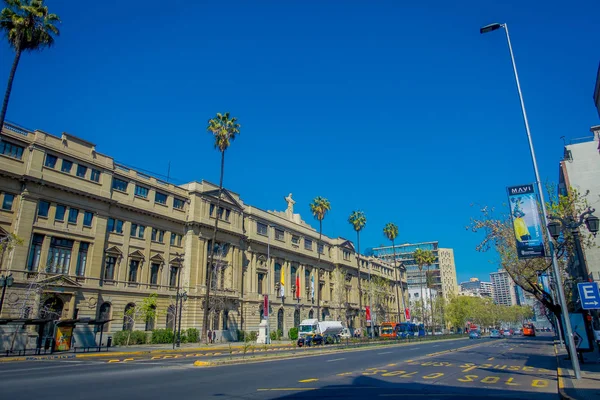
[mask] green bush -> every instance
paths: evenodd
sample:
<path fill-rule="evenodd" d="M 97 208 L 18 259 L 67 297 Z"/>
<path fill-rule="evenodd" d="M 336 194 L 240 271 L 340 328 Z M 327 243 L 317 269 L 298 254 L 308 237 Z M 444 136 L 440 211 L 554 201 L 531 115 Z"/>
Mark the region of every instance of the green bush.
<path fill-rule="evenodd" d="M 200 338 L 200 333 L 198 329 L 194 328 L 188 328 L 186 331 L 186 336 L 187 342 L 191 343 L 195 343 L 199 342 Z"/>
<path fill-rule="evenodd" d="M 281 340 L 279 339 L 283 336 L 283 332 L 280 330 L 275 330 L 277 331 L 273 331 L 270 333 L 270 337 L 272 341 L 277 340 Z"/>
<path fill-rule="evenodd" d="M 242 341 L 242 342 L 246 340 L 246 337 L 247 335 L 245 331 L 237 329 L 237 341 Z"/>
<path fill-rule="evenodd" d="M 113 345 L 118 346 L 126 346 L 128 337 L 129 337 L 129 345 L 147 344 L 147 336 L 146 332 L 142 331 L 119 331 L 112 334 L 113 340 Z"/>
<path fill-rule="evenodd" d="M 248 336 L 250 341 L 256 341 L 258 337 L 258 332 L 254 331 L 253 331 L 248 334 Z"/>
<path fill-rule="evenodd" d="M 297 327 L 293 327 L 288 331 L 288 335 L 289 339 L 294 341 L 298 339 L 298 329 Z"/>
<path fill-rule="evenodd" d="M 170 329 L 156 329 L 152 331 L 151 342 L 153 344 L 163 344 L 172 343 L 173 341 L 173 331 Z"/>

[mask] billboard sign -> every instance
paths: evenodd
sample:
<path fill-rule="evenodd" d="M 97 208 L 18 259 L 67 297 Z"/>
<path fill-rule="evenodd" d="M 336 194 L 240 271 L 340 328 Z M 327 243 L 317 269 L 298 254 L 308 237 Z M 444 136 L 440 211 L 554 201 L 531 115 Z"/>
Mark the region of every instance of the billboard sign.
<path fill-rule="evenodd" d="M 510 210 L 516 242 L 518 258 L 523 259 L 544 257 L 545 253 L 540 216 L 538 210 L 538 204 L 536 195 L 533 184 L 507 187 Z"/>

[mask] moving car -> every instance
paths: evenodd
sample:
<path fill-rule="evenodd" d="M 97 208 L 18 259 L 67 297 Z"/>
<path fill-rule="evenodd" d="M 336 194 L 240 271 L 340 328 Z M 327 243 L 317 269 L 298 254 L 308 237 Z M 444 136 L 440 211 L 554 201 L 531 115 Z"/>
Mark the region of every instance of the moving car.
<path fill-rule="evenodd" d="M 535 337 L 536 336 L 535 327 L 534 325 L 530 323 L 525 323 L 527 324 L 523 324 L 523 336 L 531 336 Z"/>
<path fill-rule="evenodd" d="M 322 335 L 320 334 L 308 334 L 298 339 L 297 343 L 298 347 L 303 347 L 305 344 L 308 348 L 314 345 L 322 345 L 324 344 L 324 340 Z"/>
<path fill-rule="evenodd" d="M 495 330 L 497 329 L 492 329 L 490 333 L 490 338 L 501 338 L 503 337 L 500 332 L 501 331 Z"/>
<path fill-rule="evenodd" d="M 469 334 L 469 338 L 472 339 L 480 339 L 481 337 L 481 335 L 479 331 L 472 330 Z"/>

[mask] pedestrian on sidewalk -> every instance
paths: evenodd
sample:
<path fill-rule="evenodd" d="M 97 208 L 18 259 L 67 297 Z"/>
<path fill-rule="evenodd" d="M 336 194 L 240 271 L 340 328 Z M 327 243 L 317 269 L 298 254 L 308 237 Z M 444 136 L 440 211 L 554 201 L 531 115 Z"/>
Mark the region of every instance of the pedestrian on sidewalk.
<path fill-rule="evenodd" d="M 216 331 L 213 331 L 212 334 L 212 342 L 214 345 L 214 341 L 216 337 Z"/>
<path fill-rule="evenodd" d="M 207 333 L 207 343 L 211 343 L 212 341 L 212 331 L 209 329 Z"/>

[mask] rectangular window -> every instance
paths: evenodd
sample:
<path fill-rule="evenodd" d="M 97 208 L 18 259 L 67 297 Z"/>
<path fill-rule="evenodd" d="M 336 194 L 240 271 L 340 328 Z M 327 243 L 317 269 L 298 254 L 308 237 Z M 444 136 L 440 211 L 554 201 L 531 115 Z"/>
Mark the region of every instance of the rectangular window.
<path fill-rule="evenodd" d="M 152 228 L 151 239 L 152 241 L 156 241 L 157 240 L 158 230 L 156 228 Z"/>
<path fill-rule="evenodd" d="M 0 153 L 4 155 L 18 159 L 22 159 L 22 155 L 24 150 L 24 147 L 16 145 L 12 143 L 4 141 L 5 140 L 0 140 Z"/>
<path fill-rule="evenodd" d="M 64 219 L 66 211 L 66 206 L 60 204 L 56 206 L 55 215 L 55 220 L 60 221 L 64 221 Z"/>
<path fill-rule="evenodd" d="M 46 270 L 47 273 L 65 274 L 69 274 L 69 268 L 72 248 L 73 246 L 73 240 L 52 237 L 51 239 Z"/>
<path fill-rule="evenodd" d="M 164 243 L 164 238 L 165 232 L 164 230 L 160 230 L 159 233 L 158 242 L 163 243 Z"/>
<path fill-rule="evenodd" d="M 343 251 L 343 256 L 344 260 L 349 260 L 350 258 L 350 252 L 348 251 Z"/>
<path fill-rule="evenodd" d="M 83 225 L 91 228 L 93 220 L 93 216 L 94 214 L 92 212 L 86 211 L 84 215 L 84 220 Z"/>
<path fill-rule="evenodd" d="M 30 250 L 28 264 L 28 271 L 35 271 L 39 268 L 41 252 L 44 236 L 36 233 L 33 237 Z"/>
<path fill-rule="evenodd" d="M 268 233 L 268 228 L 266 224 L 262 223 L 257 221 L 257 233 L 260 235 L 264 235 L 265 237 Z"/>
<path fill-rule="evenodd" d="M 166 194 L 158 192 L 156 192 L 155 197 L 155 202 L 161 204 L 166 205 L 168 196 Z"/>
<path fill-rule="evenodd" d="M 128 183 L 126 181 L 113 177 L 112 188 L 112 189 L 124 192 L 128 191 L 127 190 Z"/>
<path fill-rule="evenodd" d="M 138 185 L 136 185 L 135 188 L 135 195 L 143 198 L 147 198 L 148 197 L 149 189 L 145 187 Z"/>
<path fill-rule="evenodd" d="M 229 209 L 226 209 L 225 214 L 225 221 L 229 221 L 231 212 Z"/>
<path fill-rule="evenodd" d="M 137 275 L 139 264 L 139 260 L 131 260 L 130 263 L 130 267 L 129 271 L 128 282 L 132 283 L 136 283 L 137 281 Z"/>
<path fill-rule="evenodd" d="M 138 226 L 137 224 L 132 223 L 130 229 L 130 235 L 131 237 L 135 237 L 137 236 Z"/>
<path fill-rule="evenodd" d="M 49 168 L 55 168 L 57 160 L 58 160 L 56 156 L 50 154 L 46 154 L 46 157 L 44 165 Z"/>
<path fill-rule="evenodd" d="M 144 237 L 145 230 L 145 226 L 141 225 L 140 224 L 138 234 L 138 238 L 143 239 Z"/>
<path fill-rule="evenodd" d="M 116 220 L 116 232 L 120 234 L 124 233 L 123 232 L 123 227 L 124 221 L 120 220 Z"/>
<path fill-rule="evenodd" d="M 4 196 L 2 205 L 2 209 L 5 210 L 12 210 L 12 208 L 14 200 L 14 195 L 8 193 L 4 193 Z"/>
<path fill-rule="evenodd" d="M 50 203 L 46 201 L 41 200 L 39 201 L 38 210 L 38 214 L 37 212 L 38 217 L 48 217 L 49 207 L 50 209 Z"/>
<path fill-rule="evenodd" d="M 110 232 L 114 232 L 115 226 L 115 219 L 113 218 L 109 218 L 107 222 L 107 231 Z"/>
<path fill-rule="evenodd" d="M 292 243 L 298 245 L 300 241 L 300 240 L 299 236 L 296 235 L 292 235 Z"/>
<path fill-rule="evenodd" d="M 324 254 L 324 245 L 322 243 L 318 243 L 317 245 L 317 249 L 319 254 Z"/>
<path fill-rule="evenodd" d="M 78 164 L 76 174 L 76 176 L 83 178 L 85 178 L 85 176 L 87 172 L 87 167 L 82 165 Z"/>
<path fill-rule="evenodd" d="M 275 239 L 277 240 L 284 241 L 285 237 L 285 233 L 284 231 L 279 229 L 275 229 Z"/>
<path fill-rule="evenodd" d="M 174 266 L 171 266 L 170 269 L 169 282 L 169 286 L 172 287 L 176 287 L 177 285 L 177 283 L 179 268 Z"/>
<path fill-rule="evenodd" d="M 173 208 L 182 210 L 184 207 L 185 201 L 181 199 L 174 197 L 173 204 Z"/>
<path fill-rule="evenodd" d="M 258 294 L 263 294 L 263 288 L 264 274 L 260 273 L 258 275 L 258 289 L 257 287 Z"/>
<path fill-rule="evenodd" d="M 177 246 L 181 247 L 182 243 L 182 235 L 178 234 L 177 237 Z"/>
<path fill-rule="evenodd" d="M 116 257 L 112 256 L 106 256 L 105 263 L 104 279 L 107 280 L 114 280 L 114 276 L 116 263 Z"/>
<path fill-rule="evenodd" d="M 91 171 L 90 180 L 95 182 L 99 182 L 100 178 L 100 171 L 95 169 L 92 169 Z"/>
<path fill-rule="evenodd" d="M 304 241 L 304 246 L 306 250 L 312 250 L 312 240 L 305 238 Z"/>
<path fill-rule="evenodd" d="M 211 217 L 215 215 L 213 215 L 214 213 L 215 206 L 214 204 L 210 204 L 210 209 L 209 214 Z"/>
<path fill-rule="evenodd" d="M 81 277 L 85 275 L 85 271 L 87 262 L 87 258 L 89 246 L 89 243 L 85 242 L 81 242 L 80 245 L 76 268 L 76 275 Z"/>
<path fill-rule="evenodd" d="M 70 173 L 73 164 L 71 161 L 63 159 L 62 162 L 61 171 L 66 173 Z"/>
<path fill-rule="evenodd" d="M 171 245 L 175 245 L 176 238 L 176 234 L 175 233 L 171 233 L 170 244 Z"/>
<path fill-rule="evenodd" d="M 69 209 L 69 213 L 68 222 L 76 225 L 79 212 L 79 210 L 74 208 L 71 208 Z"/>
<path fill-rule="evenodd" d="M 181 246 L 182 239 L 182 235 L 171 233 L 171 237 L 170 244 L 174 246 Z"/>
<path fill-rule="evenodd" d="M 152 263 L 151 265 L 150 272 L 150 284 L 155 285 L 159 284 L 158 283 L 158 279 L 160 267 L 160 264 L 156 263 Z"/>

